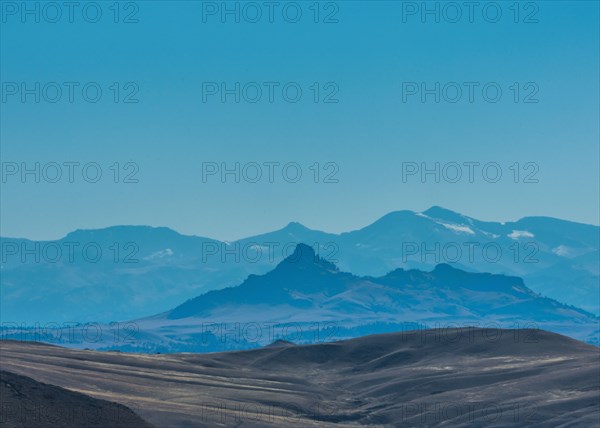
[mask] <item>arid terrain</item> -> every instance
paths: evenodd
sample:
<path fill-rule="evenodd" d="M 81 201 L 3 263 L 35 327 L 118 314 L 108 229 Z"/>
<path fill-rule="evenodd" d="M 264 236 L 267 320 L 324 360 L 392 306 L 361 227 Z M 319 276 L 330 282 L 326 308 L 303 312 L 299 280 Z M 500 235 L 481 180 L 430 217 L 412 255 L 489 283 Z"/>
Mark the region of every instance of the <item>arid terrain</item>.
<path fill-rule="evenodd" d="M 0 425 L 4 428 L 26 428 L 30 427 L 43 428 L 104 428 L 108 427 L 119 428 L 151 428 L 153 426 L 143 421 L 140 417 L 123 405 L 103 400 L 96 399 L 89 396 L 52 385 L 41 383 L 27 377 L 4 371 L 0 371 L 0 398 L 1 408 Z"/>
<path fill-rule="evenodd" d="M 600 415 L 600 372 L 598 348 L 563 336 L 538 330 L 455 329 L 451 330 L 429 330 L 369 336 L 340 342 L 300 346 L 280 341 L 261 349 L 231 353 L 150 355 L 73 350 L 38 343 L 5 341 L 0 343 L 1 369 L 92 397 L 125 405 L 156 427 L 260 427 L 279 426 L 302 427 L 351 426 L 391 427 L 402 426 L 598 426 Z M 9 423 L 7 427 L 46 426 Z"/>

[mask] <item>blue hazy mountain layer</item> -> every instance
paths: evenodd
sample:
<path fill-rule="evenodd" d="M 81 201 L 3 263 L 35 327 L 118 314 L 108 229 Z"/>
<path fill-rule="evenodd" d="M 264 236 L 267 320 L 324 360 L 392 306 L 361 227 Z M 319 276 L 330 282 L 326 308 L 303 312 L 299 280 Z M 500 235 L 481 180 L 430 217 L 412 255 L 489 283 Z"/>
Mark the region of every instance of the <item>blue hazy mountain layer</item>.
<path fill-rule="evenodd" d="M 597 314 L 600 310 L 599 259 L 600 227 L 544 217 L 530 217 L 508 223 L 484 222 L 438 207 L 433 207 L 422 213 L 403 211 L 392 212 L 362 229 L 339 234 L 332 234 L 307 228 L 298 223 L 292 223 L 280 230 L 231 242 L 224 242 L 204 237 L 182 235 L 170 229 L 141 226 L 119 226 L 95 230 L 78 230 L 57 241 L 34 241 L 2 237 L 1 304 L 2 322 L 71 322 L 127 320 L 165 311 L 188 299 L 209 291 L 238 285 L 250 275 L 263 275 L 292 253 L 297 244 L 305 243 L 315 248 L 319 256 L 337 265 L 340 270 L 362 276 L 382 276 L 399 268 L 428 270 L 443 262 L 469 272 L 488 272 L 522 277 L 528 287 L 538 293 Z"/>
<path fill-rule="evenodd" d="M 191 299 L 163 313 L 117 325 L 94 326 L 90 329 L 84 325 L 70 329 L 21 329 L 14 325 L 1 332 L 4 338 L 51 342 L 65 346 L 138 352 L 208 352 L 254 348 L 278 341 L 301 343 L 316 343 L 387 332 L 421 331 L 425 339 L 440 336 L 448 329 L 477 327 L 523 329 L 541 329 L 556 332 L 598 345 L 598 318 L 583 310 L 540 295 L 529 289 L 519 277 L 497 274 L 468 272 L 442 263 L 430 271 L 396 269 L 382 276 L 358 276 L 339 270 L 336 265 L 318 256 L 312 247 L 299 243 L 293 253 L 264 275 L 251 275 L 238 286 L 211 291 Z M 96 340 L 96 331 L 103 331 L 101 339 Z"/>

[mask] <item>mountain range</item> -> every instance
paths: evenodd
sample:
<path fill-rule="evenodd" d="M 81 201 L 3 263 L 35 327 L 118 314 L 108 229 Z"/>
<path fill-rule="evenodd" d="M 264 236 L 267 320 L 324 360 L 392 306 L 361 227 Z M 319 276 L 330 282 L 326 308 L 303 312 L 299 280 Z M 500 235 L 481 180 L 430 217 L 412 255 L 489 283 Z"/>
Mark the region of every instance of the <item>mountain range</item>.
<path fill-rule="evenodd" d="M 266 274 L 250 276 L 238 286 L 207 292 L 162 313 L 116 325 L 92 326 L 86 324 L 64 328 L 26 330 L 16 327 L 4 329 L 2 335 L 5 339 L 38 340 L 72 347 L 152 353 L 193 352 L 209 352 L 249 349 L 266 345 L 277 340 L 298 343 L 317 343 L 357 337 L 369 334 L 415 330 L 439 332 L 454 327 L 478 327 L 524 329 L 541 329 L 561 333 L 589 343 L 599 344 L 599 318 L 583 310 L 540 295 L 527 287 L 521 278 L 497 274 L 467 272 L 445 264 L 440 264 L 430 271 L 396 269 L 380 277 L 360 276 L 340 271 L 336 265 L 318 256 L 312 247 L 298 243 L 293 253 Z M 96 338 L 98 329 L 104 337 Z"/>
<path fill-rule="evenodd" d="M 445 264 L 439 264 L 431 271 L 396 269 L 381 277 L 362 277 L 340 271 L 336 265 L 318 256 L 310 246 L 299 244 L 293 253 L 264 275 L 251 275 L 238 286 L 207 292 L 157 316 L 136 320 L 137 327 L 147 338 L 157 335 L 149 342 L 173 345 L 179 351 L 182 339 L 198 347 L 198 337 L 216 336 L 212 343 L 228 344 L 225 349 L 244 349 L 256 345 L 264 345 L 275 339 L 307 343 L 343 339 L 377 333 L 411 330 L 416 327 L 444 329 L 454 326 L 466 326 L 514 328 L 539 328 L 564 334 L 592 343 L 598 343 L 599 327 L 598 318 L 580 309 L 540 295 L 527 287 L 521 278 L 496 274 L 467 272 Z"/>
<path fill-rule="evenodd" d="M 237 285 L 251 275 L 265 274 L 292 253 L 298 243 L 311 245 L 321 257 L 338 265 L 341 270 L 364 276 L 382 276 L 396 269 L 430 269 L 443 262 L 469 272 L 488 272 L 522 277 L 528 287 L 538 293 L 597 314 L 600 310 L 599 227 L 545 217 L 527 217 L 517 221 L 504 223 L 480 221 L 440 207 L 433 207 L 423 212 L 399 211 L 390 213 L 362 229 L 339 234 L 328 233 L 310 229 L 294 222 L 279 230 L 231 242 L 224 242 L 204 237 L 182 235 L 170 229 L 141 226 L 118 226 L 94 230 L 78 230 L 57 241 L 35 241 L 13 238 L 0 238 L 2 253 L 0 284 L 2 321 L 28 324 L 96 321 L 103 322 L 133 319 L 168 310 L 186 300 L 208 291 Z"/>

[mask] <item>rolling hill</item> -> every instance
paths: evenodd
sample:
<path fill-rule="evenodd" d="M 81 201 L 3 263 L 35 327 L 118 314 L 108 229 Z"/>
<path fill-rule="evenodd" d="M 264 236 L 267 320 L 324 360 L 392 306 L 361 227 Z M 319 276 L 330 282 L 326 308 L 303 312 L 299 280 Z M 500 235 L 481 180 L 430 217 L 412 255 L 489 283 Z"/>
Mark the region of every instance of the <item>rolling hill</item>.
<path fill-rule="evenodd" d="M 304 345 L 284 343 L 248 351 L 205 354 L 146 355 L 74 350 L 35 343 L 0 341 L 0 368 L 104 400 L 127 404 L 146 420 L 158 427 L 305 427 L 486 426 L 521 427 L 598 426 L 600 414 L 598 365 L 600 361 L 597 348 L 560 335 L 538 330 L 449 329 L 434 335 L 417 331 L 368 336 L 339 342 Z"/>

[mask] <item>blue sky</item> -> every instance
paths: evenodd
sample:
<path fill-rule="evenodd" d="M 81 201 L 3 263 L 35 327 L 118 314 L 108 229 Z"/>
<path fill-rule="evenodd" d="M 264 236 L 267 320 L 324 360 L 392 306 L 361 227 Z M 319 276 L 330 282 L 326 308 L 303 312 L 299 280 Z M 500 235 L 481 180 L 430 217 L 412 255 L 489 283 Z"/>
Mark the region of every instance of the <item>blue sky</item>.
<path fill-rule="evenodd" d="M 531 215 L 548 215 L 598 225 L 599 209 L 599 3 L 588 1 L 520 3 L 517 24 L 511 2 L 499 2 L 502 17 L 494 24 L 492 15 L 476 10 L 471 24 L 466 16 L 454 24 L 449 10 L 441 11 L 439 24 L 433 15 L 406 15 L 415 2 L 321 2 L 317 24 L 311 2 L 298 2 L 303 15 L 295 24 L 277 8 L 270 24 L 266 8 L 259 23 L 252 23 L 249 8 L 237 24 L 234 16 L 203 15 L 213 3 L 147 1 L 121 4 L 119 22 L 131 12 L 138 23 L 114 23 L 113 2 L 100 2 L 103 17 L 96 23 L 86 22 L 80 10 L 54 24 L 52 10 L 41 11 L 40 19 L 3 9 L 1 35 L 2 114 L 0 131 L 3 168 L 1 234 L 52 240 L 74 229 L 126 224 L 168 226 L 183 233 L 233 239 L 278 228 L 294 220 L 316 229 L 338 232 L 362 227 L 390 211 L 402 209 L 422 210 L 437 204 L 484 220 L 512 220 Z M 202 179 L 205 162 L 247 165 L 251 162 L 260 164 L 264 178 L 257 183 L 219 179 L 217 175 Z M 245 87 L 251 99 L 254 82 L 264 89 L 266 82 L 276 82 L 273 104 L 264 96 L 256 103 L 204 94 L 205 82 Z M 403 164 L 448 167 L 459 164 L 464 177 L 456 183 L 416 175 L 402 178 Z M 63 93 L 56 103 L 46 101 L 54 96 L 49 82 L 76 82 L 79 89 L 90 82 L 104 91 L 98 103 L 87 102 L 76 88 L 72 104 Z M 13 165 L 31 167 L 37 162 L 51 170 L 50 161 L 61 165 L 63 176 L 57 183 L 7 173 Z M 90 184 L 75 170 L 74 182 L 67 181 L 65 162 L 100 165 L 103 179 Z M 290 183 L 276 166 L 273 184 L 264 179 L 268 162 L 293 163 L 303 171 L 299 182 Z M 406 81 L 449 90 L 437 104 L 432 94 L 422 102 L 419 94 L 402 98 Z M 491 163 L 502 170 L 502 178 L 492 184 L 476 166 L 472 184 L 466 177 L 468 162 Z M 477 84 L 472 104 L 464 94 L 455 104 L 446 100 L 454 96 L 449 82 Z M 41 101 L 9 92 L 24 83 L 32 89 L 39 81 Z M 491 83 L 503 91 L 496 103 L 484 100 L 480 88 Z M 286 85 L 303 90 L 299 102 L 287 102 L 279 89 Z M 138 183 L 123 183 L 124 174 L 135 170 Z M 122 98 L 137 88 L 136 103 L 124 103 Z M 324 177 L 333 171 L 338 183 L 324 183 Z M 122 173 L 114 184 L 114 162 Z M 322 102 L 332 92 L 336 103 Z M 524 182 L 529 172 L 538 182 Z M 321 174 L 314 183 L 315 162 Z M 114 103 L 116 81 L 120 102 Z M 338 22 L 324 23 L 325 15 Z M 539 22 L 525 24 L 526 16 Z M 515 167 L 520 173 L 515 184 Z"/>

